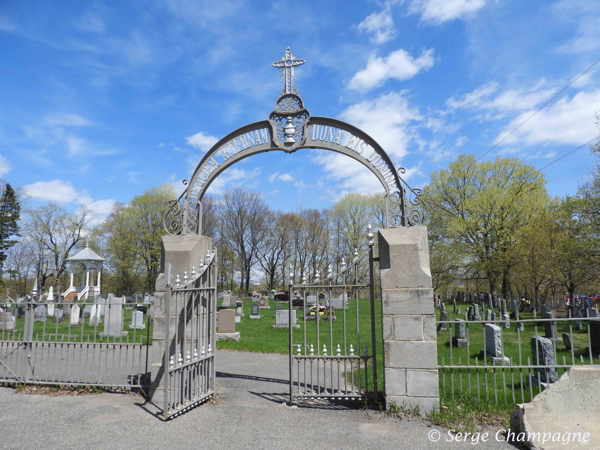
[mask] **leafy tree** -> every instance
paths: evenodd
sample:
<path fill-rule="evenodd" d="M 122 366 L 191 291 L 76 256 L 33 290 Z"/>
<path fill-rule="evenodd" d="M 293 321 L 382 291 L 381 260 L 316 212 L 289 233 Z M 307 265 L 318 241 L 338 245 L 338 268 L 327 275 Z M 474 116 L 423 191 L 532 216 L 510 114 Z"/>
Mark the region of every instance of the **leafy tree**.
<path fill-rule="evenodd" d="M 494 161 L 477 163 L 474 155 L 462 155 L 455 161 L 449 164 L 449 169 L 432 173 L 432 182 L 425 187 L 423 196 L 430 214 L 435 216 L 434 223 L 441 228 L 440 233 L 456 243 L 458 252 L 463 255 L 465 264 L 473 265 L 486 274 L 489 282 L 490 292 L 495 292 L 499 280 L 502 280 L 502 295 L 507 296 L 510 271 L 517 261 L 516 244 L 518 230 L 529 223 L 544 206 L 547 201 L 544 176 L 533 167 L 513 158 L 498 158 Z"/>
<path fill-rule="evenodd" d="M 14 238 L 19 235 L 20 205 L 14 190 L 10 184 L 6 182 L 0 201 L 0 274 L 2 274 L 3 268 L 7 255 L 7 250 L 18 242 Z"/>

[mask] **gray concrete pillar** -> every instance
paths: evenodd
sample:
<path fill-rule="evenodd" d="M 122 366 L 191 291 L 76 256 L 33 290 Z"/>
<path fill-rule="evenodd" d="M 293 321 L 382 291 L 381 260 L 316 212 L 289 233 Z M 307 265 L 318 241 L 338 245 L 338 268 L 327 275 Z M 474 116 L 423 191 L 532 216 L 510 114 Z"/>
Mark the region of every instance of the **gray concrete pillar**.
<path fill-rule="evenodd" d="M 433 293 L 428 250 L 427 228 L 419 226 L 384 229 L 379 231 L 379 255 L 381 275 L 384 352 L 385 399 L 388 410 L 394 404 L 398 407 L 413 407 L 418 406 L 422 415 L 439 408 L 439 386 L 437 366 L 437 349 Z"/>
<path fill-rule="evenodd" d="M 205 260 L 207 250 L 212 250 L 212 238 L 204 236 L 192 235 L 180 236 L 176 235 L 162 236 L 161 243 L 161 271 L 155 284 L 154 302 L 151 308 L 151 316 L 153 321 L 152 332 L 152 346 L 149 353 L 150 388 L 148 392 L 149 400 L 161 407 L 164 396 L 163 382 L 165 341 L 174 346 L 173 340 L 178 321 L 176 309 L 171 305 L 170 311 L 166 311 L 164 302 L 167 283 L 167 265 L 171 264 L 172 285 L 174 285 L 177 274 L 182 281 L 185 271 L 191 276 L 192 267 L 199 268 L 200 260 Z M 170 320 L 170 337 L 166 336 L 166 320 Z"/>

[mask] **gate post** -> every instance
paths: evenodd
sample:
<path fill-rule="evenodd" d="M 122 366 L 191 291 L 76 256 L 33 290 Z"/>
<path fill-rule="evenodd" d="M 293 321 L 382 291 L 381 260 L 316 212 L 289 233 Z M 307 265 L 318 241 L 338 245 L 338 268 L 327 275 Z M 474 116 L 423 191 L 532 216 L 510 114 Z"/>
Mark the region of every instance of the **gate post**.
<path fill-rule="evenodd" d="M 379 256 L 381 276 L 384 353 L 385 399 L 388 410 L 394 404 L 398 407 L 419 407 L 421 416 L 439 407 L 439 387 L 437 365 L 437 342 L 433 294 L 428 248 L 427 228 L 423 226 L 383 229 L 379 231 Z"/>
<path fill-rule="evenodd" d="M 162 406 L 164 398 L 163 376 L 166 368 L 164 358 L 166 344 L 171 345 L 175 335 L 177 312 L 170 308 L 168 312 L 165 307 L 165 298 L 167 286 L 170 282 L 167 278 L 167 266 L 171 264 L 171 274 L 174 282 L 177 275 L 183 277 L 185 271 L 191 274 L 192 266 L 198 269 L 201 260 L 205 257 L 206 251 L 212 249 L 212 238 L 198 235 L 169 235 L 161 237 L 161 266 L 160 273 L 155 284 L 154 302 L 151 308 L 151 313 L 153 322 L 152 331 L 152 344 L 148 358 L 148 363 L 150 375 L 150 386 L 148 392 L 148 399 L 158 406 Z M 171 321 L 172 326 L 167 327 L 167 320 Z"/>

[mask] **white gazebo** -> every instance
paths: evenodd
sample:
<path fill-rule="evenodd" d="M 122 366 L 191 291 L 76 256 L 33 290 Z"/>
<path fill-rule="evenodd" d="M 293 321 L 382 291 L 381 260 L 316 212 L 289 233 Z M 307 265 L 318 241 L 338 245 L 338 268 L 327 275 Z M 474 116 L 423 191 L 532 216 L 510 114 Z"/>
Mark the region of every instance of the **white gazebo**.
<path fill-rule="evenodd" d="M 94 297 L 100 296 L 101 274 L 103 263 L 106 260 L 90 249 L 86 242 L 86 247 L 74 256 L 67 258 L 69 264 L 70 280 L 70 286 L 62 295 L 66 298 L 71 292 L 76 292 L 77 296 L 77 300 L 83 299 L 87 300 L 89 294 L 93 289 Z M 84 272 L 85 280 L 82 280 L 82 286 L 74 286 L 74 272 L 76 267 L 80 265 L 84 265 Z M 90 273 L 93 269 L 97 271 L 97 285 L 93 285 L 93 280 L 90 280 Z"/>

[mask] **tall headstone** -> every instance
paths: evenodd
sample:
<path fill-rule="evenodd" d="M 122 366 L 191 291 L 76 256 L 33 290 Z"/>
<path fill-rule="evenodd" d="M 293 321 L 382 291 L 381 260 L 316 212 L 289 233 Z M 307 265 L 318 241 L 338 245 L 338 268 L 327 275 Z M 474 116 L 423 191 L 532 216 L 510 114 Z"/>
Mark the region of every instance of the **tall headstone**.
<path fill-rule="evenodd" d="M 479 305 L 475 303 L 472 304 L 473 310 L 473 315 L 474 319 L 473 320 L 477 321 L 481 320 L 481 317 L 479 313 Z"/>
<path fill-rule="evenodd" d="M 557 338 L 557 326 L 556 321 L 544 321 L 545 334 L 544 338 L 561 340 Z M 546 319 L 555 319 L 555 315 L 554 311 L 550 311 L 549 309 L 541 313 L 541 318 Z"/>
<path fill-rule="evenodd" d="M 537 336 L 531 338 L 532 360 L 532 365 L 550 366 L 555 365 L 555 360 L 552 340 L 542 337 Z M 540 381 L 544 383 L 553 383 L 556 379 L 556 370 L 553 366 L 552 368 L 534 369 L 536 377 L 537 378 L 538 373 Z"/>
<path fill-rule="evenodd" d="M 567 333 L 563 333 L 563 342 L 565 346 L 565 349 L 570 351 L 572 348 L 572 343 L 571 334 Z"/>
<path fill-rule="evenodd" d="M 488 308 L 489 310 L 493 310 L 493 302 L 492 297 L 488 297 Z"/>
<path fill-rule="evenodd" d="M 54 317 L 55 307 L 54 303 L 48 303 L 47 306 L 47 317 Z"/>
<path fill-rule="evenodd" d="M 466 325 L 465 321 L 461 319 L 456 319 L 455 328 L 455 335 L 452 339 L 452 345 L 455 347 L 467 347 Z"/>
<path fill-rule="evenodd" d="M 121 298 L 114 297 L 112 294 L 109 294 L 105 307 L 104 326 L 104 332 L 99 335 L 103 337 L 123 337 L 127 336 L 128 332 L 124 330 L 124 313 L 123 306 L 125 297 Z"/>
<path fill-rule="evenodd" d="M 510 317 L 508 313 L 504 313 L 503 316 L 503 321 L 502 325 L 504 329 L 509 329 L 510 327 Z"/>
<path fill-rule="evenodd" d="M 79 305 L 75 304 L 74 303 L 71 307 L 70 320 L 70 324 L 71 326 L 75 326 L 79 325 L 80 313 L 80 309 Z"/>
<path fill-rule="evenodd" d="M 86 304 L 83 309 L 83 318 L 87 318 L 90 316 L 93 305 L 91 304 Z"/>
<path fill-rule="evenodd" d="M 449 313 L 446 311 L 441 311 L 440 314 L 440 321 L 448 321 L 449 319 Z M 445 332 L 446 330 L 446 324 L 444 323 L 440 323 L 437 328 L 437 331 L 440 332 Z"/>
<path fill-rule="evenodd" d="M 95 304 L 94 303 L 91 310 L 88 325 L 89 323 L 89 326 L 95 327 L 100 323 L 101 317 L 101 313 L 100 309 L 101 305 Z"/>
<path fill-rule="evenodd" d="M 456 299 L 453 299 L 453 311 L 456 315 L 457 310 Z"/>
<path fill-rule="evenodd" d="M 492 356 L 492 361 L 494 365 L 509 365 L 511 362 L 510 358 L 504 356 L 502 345 L 502 332 L 499 326 L 492 324 L 485 324 L 485 343 L 486 351 L 481 350 L 480 355 L 481 359 L 485 356 Z"/>

